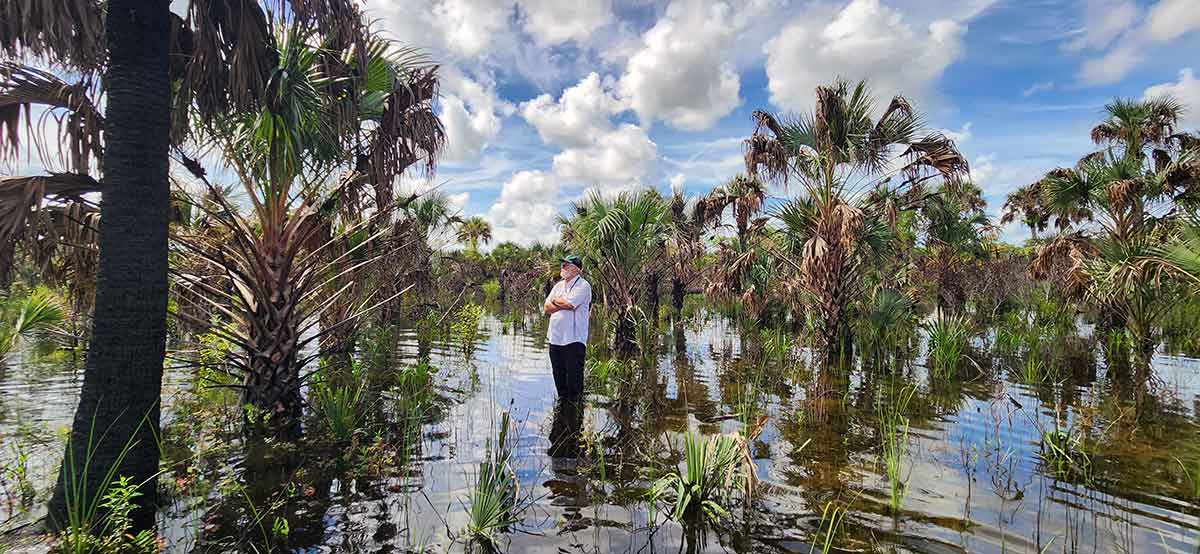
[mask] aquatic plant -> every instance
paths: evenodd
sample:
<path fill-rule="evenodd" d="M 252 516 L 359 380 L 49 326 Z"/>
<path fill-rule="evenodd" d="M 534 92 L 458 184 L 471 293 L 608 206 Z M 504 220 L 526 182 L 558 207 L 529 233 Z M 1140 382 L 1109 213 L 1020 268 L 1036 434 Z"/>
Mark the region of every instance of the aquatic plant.
<path fill-rule="evenodd" d="M 760 343 L 765 360 L 781 362 L 787 362 L 792 358 L 795 347 L 797 343 L 796 337 L 791 333 L 785 330 L 776 328 L 778 329 L 762 329 L 760 332 L 761 341 Z"/>
<path fill-rule="evenodd" d="M 888 482 L 889 506 L 894 516 L 898 515 L 908 491 L 908 477 L 905 473 L 905 463 L 908 445 L 909 420 L 905 414 L 916 389 L 912 387 L 904 387 L 889 399 L 881 399 L 877 407 L 880 430 L 880 453 Z"/>
<path fill-rule="evenodd" d="M 366 392 L 367 382 L 363 362 L 353 361 L 348 379 L 334 379 L 329 373 L 329 368 L 324 366 L 321 379 L 312 384 L 312 397 L 315 411 L 321 416 L 321 421 L 336 441 L 343 443 L 350 442 L 356 434 L 363 432 L 368 424 L 367 396 Z"/>
<path fill-rule="evenodd" d="M 490 300 L 495 300 L 499 298 L 501 287 L 498 279 L 490 279 L 484 282 L 480 287 L 480 289 L 483 294 L 485 299 Z"/>
<path fill-rule="evenodd" d="M 484 457 L 480 464 L 469 494 L 467 510 L 468 520 L 465 533 L 469 540 L 486 547 L 494 547 L 500 534 L 521 521 L 522 514 L 532 503 L 531 499 L 521 497 L 520 484 L 512 464 L 516 444 L 509 414 L 506 410 L 501 413 L 498 431 L 494 442 L 489 439 Z"/>
<path fill-rule="evenodd" d="M 592 391 L 603 394 L 609 394 L 616 390 L 621 384 L 629 379 L 634 366 L 633 362 L 616 358 L 588 358 L 585 364 L 587 387 Z"/>
<path fill-rule="evenodd" d="M 970 324 L 964 316 L 939 313 L 936 317 L 922 325 L 928 336 L 928 364 L 932 374 L 937 376 L 950 377 L 958 368 L 966 352 L 970 337 Z"/>
<path fill-rule="evenodd" d="M 12 349 L 16 347 L 21 339 L 29 339 L 63 322 L 66 318 L 64 309 L 53 292 L 43 286 L 33 289 L 27 296 L 6 299 L 2 304 L 3 320 L 0 324 L 0 360 L 4 359 Z"/>
<path fill-rule="evenodd" d="M 857 338 L 863 354 L 881 360 L 900 347 L 906 332 L 912 325 L 914 304 L 911 299 L 894 289 L 884 288 L 877 291 L 866 305 L 864 313 L 856 321 Z"/>
<path fill-rule="evenodd" d="M 458 310 L 451 325 L 451 333 L 458 342 L 465 356 L 469 358 L 473 352 L 480 337 L 479 325 L 483 312 L 482 306 L 471 303 L 466 303 Z"/>
<path fill-rule="evenodd" d="M 1062 425 L 1056 417 L 1053 427 L 1041 430 L 1040 451 L 1040 456 L 1056 474 L 1062 475 L 1071 472 L 1079 473 L 1086 478 L 1091 464 L 1091 459 L 1081 433 L 1071 426 Z"/>
<path fill-rule="evenodd" d="M 133 524 L 129 514 L 135 509 L 134 499 L 141 496 L 139 485 L 122 476 L 111 483 L 98 506 L 103 514 L 95 524 L 76 527 L 70 526 L 59 533 L 50 552 L 57 554 L 152 554 L 158 552 L 158 544 L 153 530 L 145 528 L 133 534 Z"/>
<path fill-rule="evenodd" d="M 669 493 L 675 497 L 670 517 L 677 521 L 702 522 L 713 522 L 729 514 L 727 506 L 734 492 L 742 489 L 747 498 L 752 495 L 755 481 L 753 464 L 750 464 L 746 442 L 737 434 L 722 434 L 706 437 L 690 432 L 685 434 L 684 471 L 675 470 L 655 482 L 648 493 L 652 508 Z"/>
<path fill-rule="evenodd" d="M 829 554 L 832 550 L 835 538 L 841 529 L 847 513 L 846 508 L 833 502 L 826 502 L 822 512 L 818 533 L 815 534 L 813 542 L 810 548 L 810 554 L 814 553 L 819 543 L 822 554 Z"/>

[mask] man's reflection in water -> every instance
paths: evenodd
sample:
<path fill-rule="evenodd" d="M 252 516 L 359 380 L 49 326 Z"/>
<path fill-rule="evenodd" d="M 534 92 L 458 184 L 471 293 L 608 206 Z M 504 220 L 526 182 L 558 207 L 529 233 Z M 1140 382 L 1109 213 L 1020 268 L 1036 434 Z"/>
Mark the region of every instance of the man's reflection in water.
<path fill-rule="evenodd" d="M 569 458 L 573 459 L 579 457 L 580 447 L 579 442 L 583 417 L 584 406 L 583 402 L 563 400 L 556 401 L 549 438 L 551 443 L 547 454 L 552 458 Z"/>
<path fill-rule="evenodd" d="M 551 504 L 561 507 L 564 511 L 561 516 L 565 521 L 579 523 L 581 515 L 578 508 L 587 505 L 586 490 L 586 479 L 579 474 L 580 439 L 584 409 L 584 403 L 576 401 L 561 400 L 556 401 L 549 434 L 550 445 L 547 451 L 550 462 L 550 478 L 544 484 L 550 490 Z M 572 529 L 573 525 L 569 522 L 564 529 Z"/>

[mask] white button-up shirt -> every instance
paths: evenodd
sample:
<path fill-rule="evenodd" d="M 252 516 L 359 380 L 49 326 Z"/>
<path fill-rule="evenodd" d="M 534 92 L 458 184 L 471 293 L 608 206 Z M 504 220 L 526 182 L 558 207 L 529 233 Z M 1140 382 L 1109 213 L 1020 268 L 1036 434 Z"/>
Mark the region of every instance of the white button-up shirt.
<path fill-rule="evenodd" d="M 548 342 L 552 345 L 566 345 L 578 342 L 586 344 L 588 339 L 590 306 L 592 295 L 590 284 L 579 275 L 570 281 L 558 280 L 547 297 L 546 302 L 555 297 L 562 297 L 573 306 L 574 310 L 560 310 L 553 313 L 550 317 L 547 333 Z"/>

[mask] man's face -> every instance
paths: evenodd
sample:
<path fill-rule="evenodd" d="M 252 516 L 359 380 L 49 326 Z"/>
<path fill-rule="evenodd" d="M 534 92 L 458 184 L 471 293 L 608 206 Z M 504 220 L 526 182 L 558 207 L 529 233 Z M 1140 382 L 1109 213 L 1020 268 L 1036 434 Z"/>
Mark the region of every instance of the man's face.
<path fill-rule="evenodd" d="M 560 269 L 560 277 L 565 280 L 568 280 L 573 278 L 579 274 L 579 269 L 573 264 L 565 262 L 562 262 Z"/>

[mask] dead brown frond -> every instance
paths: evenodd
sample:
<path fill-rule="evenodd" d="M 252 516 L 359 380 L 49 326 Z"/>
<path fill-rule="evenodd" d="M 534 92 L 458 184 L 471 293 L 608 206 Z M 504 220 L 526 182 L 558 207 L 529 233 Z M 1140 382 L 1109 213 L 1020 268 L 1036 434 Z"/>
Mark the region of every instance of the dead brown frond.
<path fill-rule="evenodd" d="M 911 143 L 904 154 L 908 161 L 902 170 L 910 184 L 919 182 L 922 178 L 926 169 L 932 169 L 949 184 L 957 184 L 970 175 L 968 161 L 957 149 L 953 141 L 940 134 L 932 134 L 927 136 L 922 140 Z"/>
<path fill-rule="evenodd" d="M 87 71 L 98 69 L 104 61 L 106 51 L 103 40 L 103 20 L 99 1 L 91 0 L 0 0 L 0 51 L 10 58 L 37 58 Z"/>
<path fill-rule="evenodd" d="M 42 176 L 0 177 L 0 241 L 11 241 L 24 231 L 29 219 L 34 216 L 49 202 L 60 205 L 81 201 L 85 194 L 100 192 L 100 183 L 86 175 L 70 173 L 59 173 Z"/>
<path fill-rule="evenodd" d="M 188 65 L 187 86 L 194 98 L 199 114 L 206 120 L 233 111 L 246 113 L 255 111 L 264 95 L 271 72 L 278 65 L 274 42 L 266 16 L 256 0 L 192 0 L 188 17 L 193 30 L 191 59 Z"/>
<path fill-rule="evenodd" d="M 1071 299 L 1083 299 L 1087 293 L 1089 281 L 1086 272 L 1086 261 L 1096 254 L 1094 244 L 1080 232 L 1058 235 L 1038 248 L 1030 264 L 1030 271 L 1034 278 L 1040 280 L 1049 279 L 1058 283 L 1064 296 Z"/>
<path fill-rule="evenodd" d="M 87 173 L 93 161 L 98 161 L 102 154 L 101 132 L 104 118 L 91 98 L 95 91 L 87 80 L 71 84 L 46 71 L 12 62 L 0 62 L 0 159 L 12 160 L 19 157 L 23 135 L 44 165 L 52 167 L 63 166 L 70 172 Z M 53 121 L 57 132 L 52 134 L 44 132 Z M 34 118 L 34 107 L 46 109 Z"/>

